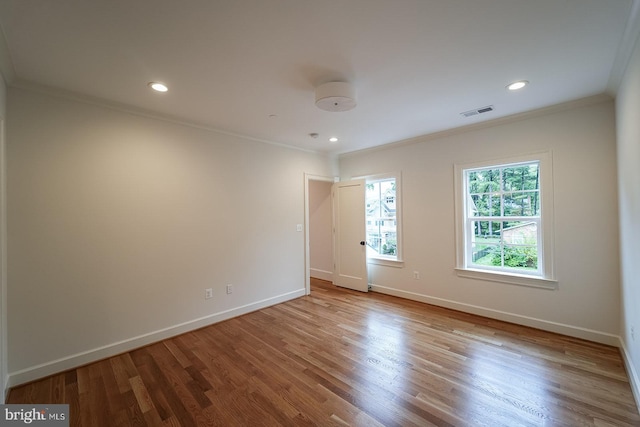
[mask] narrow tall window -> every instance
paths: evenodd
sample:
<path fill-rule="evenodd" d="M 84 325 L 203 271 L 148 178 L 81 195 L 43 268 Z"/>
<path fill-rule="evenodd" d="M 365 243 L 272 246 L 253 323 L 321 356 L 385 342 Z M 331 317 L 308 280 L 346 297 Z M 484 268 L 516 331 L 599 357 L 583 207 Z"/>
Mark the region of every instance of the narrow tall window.
<path fill-rule="evenodd" d="M 400 253 L 398 219 L 399 208 L 398 199 L 399 193 L 398 189 L 399 181 L 395 175 L 373 176 L 366 179 L 366 225 L 367 258 L 373 258 L 391 260 L 399 260 L 399 251 Z"/>
<path fill-rule="evenodd" d="M 456 208 L 458 215 L 458 269 L 483 271 L 511 275 L 553 280 L 552 263 L 552 191 L 550 155 L 540 154 L 498 164 L 486 164 L 456 166 L 457 189 Z"/>

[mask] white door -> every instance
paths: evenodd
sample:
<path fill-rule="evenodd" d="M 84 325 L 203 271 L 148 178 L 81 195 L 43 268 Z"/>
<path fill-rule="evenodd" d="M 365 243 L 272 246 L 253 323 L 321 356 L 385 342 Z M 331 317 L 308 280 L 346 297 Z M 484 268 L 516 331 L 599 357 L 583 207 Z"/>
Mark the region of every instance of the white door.
<path fill-rule="evenodd" d="M 353 180 L 355 181 L 339 182 L 333 185 L 334 215 L 335 236 L 334 241 L 334 255 L 335 259 L 334 278 L 335 285 L 363 292 L 368 292 L 368 281 L 366 257 L 365 194 L 365 180 Z"/>

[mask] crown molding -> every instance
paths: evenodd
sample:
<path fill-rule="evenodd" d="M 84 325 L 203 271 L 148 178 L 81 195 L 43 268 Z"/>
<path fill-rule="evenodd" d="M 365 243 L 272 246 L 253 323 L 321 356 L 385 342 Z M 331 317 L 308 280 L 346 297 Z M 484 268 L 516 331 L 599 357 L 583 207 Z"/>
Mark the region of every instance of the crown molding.
<path fill-rule="evenodd" d="M 201 123 L 192 122 L 180 117 L 163 114 L 150 110 L 93 96 L 54 87 L 40 84 L 18 78 L 9 85 L 10 87 L 38 93 L 54 97 L 92 105 L 124 113 L 156 120 L 215 133 L 245 140 L 262 143 L 292 150 L 321 155 L 327 155 L 327 153 L 320 151 L 307 149 L 279 142 L 263 139 L 212 127 Z"/>
<path fill-rule="evenodd" d="M 611 69 L 607 86 L 607 93 L 615 97 L 635 47 L 640 37 L 640 0 L 632 0 L 629 9 L 627 22 Z"/>

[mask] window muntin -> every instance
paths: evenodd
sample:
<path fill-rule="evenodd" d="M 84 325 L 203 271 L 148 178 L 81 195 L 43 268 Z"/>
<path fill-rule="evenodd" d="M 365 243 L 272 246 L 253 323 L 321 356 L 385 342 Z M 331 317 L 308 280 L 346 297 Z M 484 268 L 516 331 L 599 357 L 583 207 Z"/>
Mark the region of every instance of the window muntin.
<path fill-rule="evenodd" d="M 543 276 L 543 252 L 542 241 L 540 185 L 540 161 L 530 161 L 529 162 L 468 169 L 463 170 L 464 191 L 466 202 L 464 213 L 464 240 L 465 252 L 464 267 L 476 269 L 539 276 Z"/>

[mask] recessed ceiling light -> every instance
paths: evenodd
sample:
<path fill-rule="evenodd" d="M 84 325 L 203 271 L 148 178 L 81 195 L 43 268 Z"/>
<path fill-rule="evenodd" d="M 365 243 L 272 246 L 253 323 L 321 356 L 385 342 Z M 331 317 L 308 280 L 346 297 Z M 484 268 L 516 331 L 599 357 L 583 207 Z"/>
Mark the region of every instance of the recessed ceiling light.
<path fill-rule="evenodd" d="M 168 87 L 164 84 L 159 82 L 149 82 L 148 85 L 149 87 L 158 92 L 166 92 L 168 91 Z"/>
<path fill-rule="evenodd" d="M 338 138 L 336 137 L 332 137 L 328 139 L 330 140 L 329 141 L 333 143 L 338 142 Z"/>
<path fill-rule="evenodd" d="M 525 80 L 520 80 L 522 81 L 517 81 L 512 83 L 505 87 L 509 90 L 513 91 L 521 89 L 525 87 L 529 82 Z"/>

